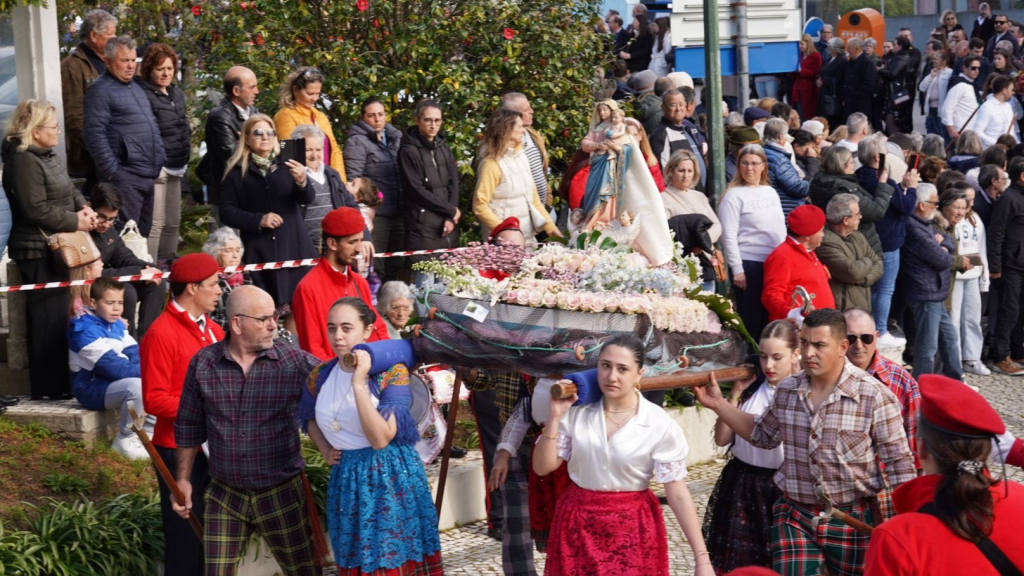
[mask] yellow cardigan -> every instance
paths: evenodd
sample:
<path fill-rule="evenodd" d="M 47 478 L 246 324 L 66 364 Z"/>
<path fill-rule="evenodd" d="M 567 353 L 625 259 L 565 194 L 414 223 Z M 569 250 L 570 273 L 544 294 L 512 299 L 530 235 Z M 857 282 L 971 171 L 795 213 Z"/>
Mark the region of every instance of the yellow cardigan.
<path fill-rule="evenodd" d="M 274 121 L 279 140 L 289 139 L 294 129 L 300 125 L 310 123 L 311 116 L 316 118 L 315 124 L 326 134 L 331 146 L 331 154 L 328 164 L 339 172 L 343 182 L 348 182 L 345 171 L 341 147 L 337 143 L 329 121 L 324 113 L 316 109 L 300 106 L 286 108 L 282 108 L 274 116 Z"/>

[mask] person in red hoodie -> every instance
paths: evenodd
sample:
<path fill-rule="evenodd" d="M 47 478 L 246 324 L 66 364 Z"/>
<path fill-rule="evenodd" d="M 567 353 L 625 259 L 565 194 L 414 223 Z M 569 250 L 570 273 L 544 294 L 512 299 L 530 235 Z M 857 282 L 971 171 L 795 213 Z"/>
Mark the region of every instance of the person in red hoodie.
<path fill-rule="evenodd" d="M 377 314 L 368 342 L 389 339 L 386 324 L 376 311 L 368 281 L 352 268 L 360 253 L 365 223 L 359 210 L 343 206 L 330 212 L 322 219 L 323 253 L 319 263 L 298 283 L 292 301 L 292 306 L 300 348 L 326 361 L 336 357 L 327 339 L 327 314 L 332 305 L 341 297 L 359 297 Z"/>
<path fill-rule="evenodd" d="M 150 326 L 140 344 L 142 391 L 146 412 L 157 417 L 152 443 L 172 474 L 177 467 L 174 427 L 186 371 L 192 356 L 201 348 L 224 339 L 223 329 L 207 315 L 216 309 L 221 293 L 218 277 L 219 266 L 214 258 L 204 253 L 194 253 L 179 258 L 171 266 L 170 286 L 171 298 L 164 311 Z M 165 538 L 164 564 L 166 576 L 202 576 L 204 572 L 203 547 L 187 522 L 172 511 L 170 491 L 163 481 L 158 481 Z M 195 492 L 194 509 L 201 522 L 203 509 L 202 494 L 208 478 L 206 457 L 201 454 L 196 459 L 191 476 L 192 486 L 199 487 Z"/>
<path fill-rule="evenodd" d="M 766 259 L 764 267 L 764 286 L 761 299 L 771 321 L 789 317 L 795 320 L 800 310 L 793 307 L 792 296 L 797 286 L 803 287 L 810 296 L 814 309 L 834 308 L 835 304 L 829 281 L 830 275 L 825 265 L 820 262 L 814 251 L 821 243 L 824 235 L 825 213 L 818 207 L 811 205 L 802 205 L 792 211 L 786 219 L 789 235 Z"/>
<path fill-rule="evenodd" d="M 1005 433 L 1006 427 L 997 413 L 982 396 L 960 382 L 940 375 L 922 375 L 919 380 L 921 395 L 917 452 L 925 474 L 898 487 L 892 495 L 898 516 L 877 527 L 871 536 L 864 573 L 874 576 L 901 575 L 953 576 L 967 573 L 977 576 L 1020 574 L 1024 567 L 1024 540 L 1020 534 L 1019 521 L 1024 515 L 1024 485 L 993 478 L 986 465 L 992 452 L 993 439 Z"/>

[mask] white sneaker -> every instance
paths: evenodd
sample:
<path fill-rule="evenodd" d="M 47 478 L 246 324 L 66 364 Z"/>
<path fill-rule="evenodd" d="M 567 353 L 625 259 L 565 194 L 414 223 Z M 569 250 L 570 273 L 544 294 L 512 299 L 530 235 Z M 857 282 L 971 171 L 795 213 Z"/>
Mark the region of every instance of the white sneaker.
<path fill-rule="evenodd" d="M 906 346 L 907 342 L 905 338 L 898 337 L 888 332 L 879 337 L 877 340 L 877 348 L 889 349 L 894 348 L 898 348 Z"/>
<path fill-rule="evenodd" d="M 129 435 L 119 435 L 113 442 L 111 448 L 116 452 L 124 456 L 130 460 L 147 460 L 151 458 L 139 438 L 134 434 Z"/>
<path fill-rule="evenodd" d="M 985 366 L 981 361 L 969 361 L 963 363 L 963 368 L 965 372 L 976 375 L 983 376 L 988 376 L 992 374 L 991 370 Z"/>

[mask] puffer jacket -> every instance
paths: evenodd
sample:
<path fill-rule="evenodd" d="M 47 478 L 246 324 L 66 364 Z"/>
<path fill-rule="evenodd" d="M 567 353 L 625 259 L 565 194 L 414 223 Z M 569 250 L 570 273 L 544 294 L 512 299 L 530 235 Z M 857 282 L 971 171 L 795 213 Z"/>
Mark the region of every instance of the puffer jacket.
<path fill-rule="evenodd" d="M 384 129 L 385 143 L 380 141 L 372 127 L 360 120 L 348 130 L 344 151 L 344 160 L 347 176 L 351 181 L 361 177 L 371 180 L 383 195 L 383 202 L 377 209 L 376 216 L 392 217 L 401 215 L 402 185 L 398 162 L 398 157 L 403 133 L 390 124 L 386 124 Z"/>
<path fill-rule="evenodd" d="M 774 143 L 769 143 L 763 147 L 765 155 L 768 161 L 769 177 L 769 182 L 779 195 L 784 215 L 788 216 L 791 211 L 804 204 L 810 189 L 810 183 L 801 179 L 792 162 L 790 154 L 786 150 Z"/>
<path fill-rule="evenodd" d="M 166 157 L 165 166 L 171 168 L 181 168 L 188 164 L 191 151 L 190 144 L 190 127 L 187 116 L 184 93 L 180 88 L 172 84 L 167 89 L 167 94 L 162 93 L 155 85 L 139 79 L 138 84 L 143 88 L 150 103 L 152 112 L 156 120 L 164 145 Z"/>
<path fill-rule="evenodd" d="M 935 242 L 935 231 L 930 222 L 923 220 L 915 214 L 906 218 L 906 239 L 901 249 L 900 266 L 900 276 L 903 283 L 903 290 L 909 300 L 923 302 L 944 302 L 950 293 L 951 268 L 954 260 L 955 244 L 949 236 L 944 236 L 941 244 Z"/>
<path fill-rule="evenodd" d="M 69 347 L 69 362 L 72 375 L 72 391 L 82 407 L 93 410 L 103 410 L 105 403 L 105 393 L 111 383 L 126 378 L 140 378 L 141 368 L 138 345 L 120 320 L 109 323 L 89 311 L 71 320 L 67 334 Z"/>
<path fill-rule="evenodd" d="M 159 128 L 144 90 L 137 82 L 123 83 L 108 72 L 101 75 L 87 90 L 85 98 L 85 140 L 96 166 L 98 178 L 102 181 L 109 180 L 119 169 L 142 178 L 157 178 L 165 164 L 165 151 Z"/>
<path fill-rule="evenodd" d="M 822 172 L 811 181 L 809 199 L 812 204 L 827 212 L 828 202 L 835 196 L 841 193 L 850 193 L 858 197 L 862 218 L 859 230 L 865 237 L 874 251 L 881 256 L 883 252 L 881 243 L 875 228 L 875 223 L 883 217 L 887 210 L 894 191 L 888 183 L 879 183 L 873 196 L 859 185 L 854 175 L 834 175 Z"/>
<path fill-rule="evenodd" d="M 78 224 L 77 212 L 86 202 L 71 181 L 64 164 L 52 150 L 31 146 L 23 152 L 16 152 L 20 140 L 4 140 L 0 149 L 0 157 L 4 166 L 2 183 L 10 203 L 13 224 L 8 245 L 10 257 L 15 260 L 50 257 L 44 234 L 51 235 L 57 232 L 72 232 L 77 230 Z"/>
<path fill-rule="evenodd" d="M 399 164 L 402 184 L 406 247 L 411 250 L 452 248 L 458 241 L 458 230 L 445 236 L 441 235 L 446 220 L 453 220 L 459 205 L 459 194 L 457 166 L 443 134 L 439 133 L 433 141 L 427 141 L 420 133 L 418 127 L 414 125 L 403 133 L 399 155 Z M 411 257 L 415 262 L 418 257 Z"/>

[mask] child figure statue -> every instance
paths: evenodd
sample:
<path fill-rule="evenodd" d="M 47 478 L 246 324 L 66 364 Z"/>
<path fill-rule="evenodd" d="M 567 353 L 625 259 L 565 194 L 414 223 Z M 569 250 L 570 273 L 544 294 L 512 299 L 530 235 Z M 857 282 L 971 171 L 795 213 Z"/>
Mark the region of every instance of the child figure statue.
<path fill-rule="evenodd" d="M 609 121 L 601 123 L 608 126 L 604 129 L 604 139 L 592 154 L 590 172 L 583 201 L 581 206 L 587 215 L 587 223 L 584 228 L 589 231 L 600 225 L 607 227 L 615 217 L 617 204 L 625 186 L 625 175 L 628 170 L 637 146 L 636 142 L 626 129 L 624 112 L 617 108 L 611 111 Z"/>

